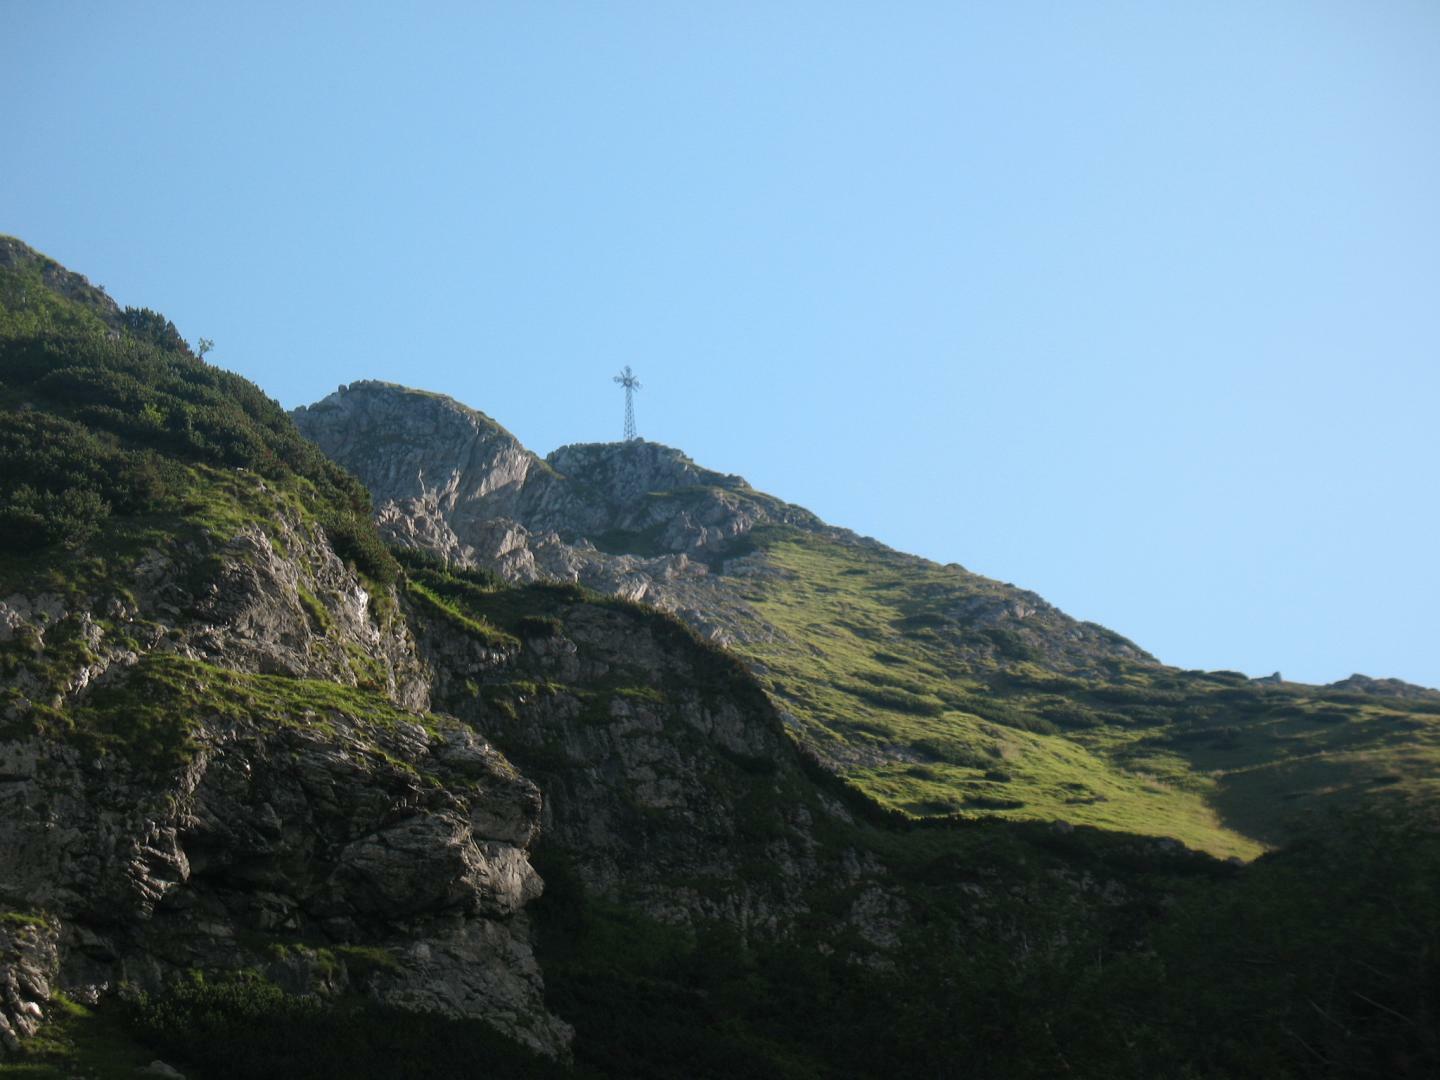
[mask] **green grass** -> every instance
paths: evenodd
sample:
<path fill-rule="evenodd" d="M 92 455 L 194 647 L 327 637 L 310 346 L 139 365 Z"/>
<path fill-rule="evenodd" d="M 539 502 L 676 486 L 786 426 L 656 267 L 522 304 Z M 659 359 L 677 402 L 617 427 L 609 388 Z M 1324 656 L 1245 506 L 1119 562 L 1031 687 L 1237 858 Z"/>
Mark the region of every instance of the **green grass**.
<path fill-rule="evenodd" d="M 1420 804 L 1440 795 L 1440 716 L 1422 704 L 1352 695 L 1328 695 L 1317 688 L 1255 684 L 1234 673 L 1177 672 L 1141 658 L 1120 658 L 1098 627 L 1080 651 L 1052 644 L 1066 632 L 1047 611 L 1033 614 L 1016 629 L 969 626 L 964 613 L 976 602 L 1004 602 L 1014 595 L 1009 586 L 866 544 L 848 544 L 786 527 L 758 529 L 750 542 L 772 572 L 746 579 L 746 603 L 780 632 L 773 641 L 736 645 L 776 700 L 803 723 L 801 737 L 862 791 L 905 813 L 1056 820 L 1171 838 L 1218 855 L 1251 858 L 1283 838 L 1296 819 L 1323 805 L 1387 798 Z"/>
<path fill-rule="evenodd" d="M 20 912 L 8 910 L 0 910 L 0 925 L 16 928 L 21 927 L 45 927 L 50 925 L 50 921 L 43 915 L 27 912 Z"/>
<path fill-rule="evenodd" d="M 503 649 L 517 647 L 520 643 L 518 636 L 500 629 L 484 617 L 468 612 L 455 597 L 442 594 L 425 582 L 412 575 L 407 577 L 405 588 L 408 595 L 443 618 L 490 647 Z"/>
<path fill-rule="evenodd" d="M 330 731 L 338 718 L 360 724 L 359 749 L 406 771 L 415 768 L 392 757 L 363 730 L 384 731 L 419 723 L 434 735 L 455 721 L 427 714 L 413 714 L 395 707 L 377 693 L 328 681 L 243 673 L 172 654 L 152 654 L 141 658 L 124 676 L 90 694 L 78 705 L 66 710 L 37 708 L 4 732 L 11 737 L 29 732 L 80 745 L 96 755 L 117 757 L 138 767 L 163 772 L 185 765 L 198 749 L 197 738 L 205 728 L 245 722 L 264 730 L 289 726 Z"/>

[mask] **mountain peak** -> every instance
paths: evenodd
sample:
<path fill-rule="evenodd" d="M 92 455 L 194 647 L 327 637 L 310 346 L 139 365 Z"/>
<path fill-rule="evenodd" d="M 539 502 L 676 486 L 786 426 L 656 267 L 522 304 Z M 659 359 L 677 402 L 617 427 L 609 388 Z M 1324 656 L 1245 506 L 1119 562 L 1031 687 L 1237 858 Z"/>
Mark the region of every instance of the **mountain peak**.
<path fill-rule="evenodd" d="M 748 491 L 749 485 L 742 477 L 724 474 L 701 467 L 680 450 L 660 443 L 637 439 L 617 442 L 568 444 L 553 451 L 545 458 L 557 471 L 577 481 L 604 486 L 615 500 L 628 501 L 651 492 L 667 492 L 695 486 L 705 486 Z"/>
<path fill-rule="evenodd" d="M 491 417 L 447 395 L 379 379 L 364 379 L 341 385 L 331 394 L 309 406 L 301 405 L 293 413 L 300 414 L 337 413 L 352 414 L 361 410 L 378 410 L 409 409 L 416 420 L 426 412 L 438 416 L 450 414 L 463 418 L 478 429 L 488 429 L 512 439 L 512 435 Z"/>

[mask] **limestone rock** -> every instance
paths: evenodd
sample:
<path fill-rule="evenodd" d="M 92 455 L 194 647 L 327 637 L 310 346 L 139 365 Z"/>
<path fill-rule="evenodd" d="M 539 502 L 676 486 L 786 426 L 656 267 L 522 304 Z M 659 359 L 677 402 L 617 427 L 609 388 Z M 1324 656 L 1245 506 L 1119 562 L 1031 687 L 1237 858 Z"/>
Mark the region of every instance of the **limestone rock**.
<path fill-rule="evenodd" d="M 0 759 L 0 910 L 45 911 L 49 923 L 0 924 L 0 1042 L 31 1034 L 53 986 L 92 1001 L 123 983 L 154 991 L 184 971 L 258 968 L 295 992 L 331 993 L 350 985 L 296 949 L 279 958 L 257 943 L 269 939 L 385 950 L 395 961 L 361 987 L 381 998 L 481 1018 L 553 1057 L 566 1055 L 570 1030 L 547 1012 L 523 910 L 544 888 L 528 857 L 543 814 L 538 790 L 483 738 L 452 718 L 429 714 L 431 673 L 419 655 L 396 596 L 376 597 L 336 555 L 325 535 L 276 501 L 276 512 L 225 537 L 171 536 L 116 571 L 93 597 L 26 591 L 0 599 L 0 641 L 8 668 Z M 156 683 L 155 695 L 185 715 L 161 718 L 159 755 L 74 737 L 45 718 L 57 712 L 76 717 L 169 657 L 188 688 Z M 336 698 L 319 688 L 338 687 L 364 692 Z M 428 998 L 416 988 L 433 981 L 438 987 Z M 262 501 L 264 481 L 248 478 Z"/>
<path fill-rule="evenodd" d="M 8 912 L 0 912 L 0 1060 L 19 1047 L 19 1040 L 35 1033 L 44 1019 L 59 964 L 56 929 L 51 921 Z"/>
<path fill-rule="evenodd" d="M 812 513 L 755 492 L 741 477 L 705 470 L 673 448 L 643 441 L 565 446 L 541 460 L 491 419 L 448 398 L 379 382 L 360 382 L 292 414 L 302 432 L 363 480 L 374 494 L 380 531 L 392 542 L 428 550 L 460 566 L 486 568 L 511 581 L 564 580 L 678 613 L 710 611 L 704 632 L 718 640 L 765 639 L 774 633 L 711 571 L 727 545 L 766 521 L 821 527 Z M 625 547 L 646 549 L 642 554 L 624 552 Z"/>
<path fill-rule="evenodd" d="M 802 771 L 800 755 L 770 702 L 733 661 L 675 633 L 672 623 L 638 611 L 575 601 L 559 612 L 554 633 L 527 638 L 519 650 L 497 653 L 416 614 L 417 639 L 436 674 L 435 700 L 493 738 L 544 787 L 542 828 L 546 850 L 560 854 L 589 894 L 624 903 L 666 923 L 690 927 L 719 919 L 748 937 L 782 937 L 809 913 L 816 890 L 854 897 L 849 913 L 835 925 L 852 927 L 878 948 L 891 948 L 908 909 L 888 874 L 871 856 L 825 845 L 818 836 L 825 819 L 845 818 L 844 811 L 824 800 Z"/>

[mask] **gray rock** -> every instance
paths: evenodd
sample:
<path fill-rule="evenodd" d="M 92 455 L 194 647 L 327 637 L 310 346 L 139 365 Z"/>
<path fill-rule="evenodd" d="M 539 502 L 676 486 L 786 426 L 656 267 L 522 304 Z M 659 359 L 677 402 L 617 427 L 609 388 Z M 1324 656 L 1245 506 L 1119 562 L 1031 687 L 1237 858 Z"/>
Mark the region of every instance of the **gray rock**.
<path fill-rule="evenodd" d="M 118 752 L 99 757 L 63 732 L 23 734 L 30 725 L 14 722 L 0 742 L 0 907 L 44 911 L 53 919 L 42 927 L 0 921 L 0 1044 L 32 1034 L 54 984 L 92 1000 L 122 983 L 155 991 L 184 970 L 258 968 L 295 992 L 334 993 L 351 981 L 297 949 L 279 960 L 262 946 L 266 937 L 385 949 L 397 962 L 367 990 L 385 1000 L 422 1003 L 485 1020 L 552 1056 L 566 1056 L 570 1030 L 547 1012 L 522 910 L 544 887 L 527 858 L 543 814 L 538 790 L 476 733 L 449 717 L 428 715 L 431 679 L 393 594 L 379 604 L 319 533 L 277 501 L 274 517 L 216 541 L 176 538 L 152 548 L 106 583 L 107 594 L 88 598 L 33 593 L 8 596 L 0 605 L 0 645 L 27 660 L 7 683 L 10 721 L 23 721 L 36 702 L 60 710 L 80 709 L 101 688 L 124 683 L 142 660 L 169 653 L 244 675 L 277 675 L 365 689 L 375 694 L 375 711 L 338 706 L 297 712 L 282 694 L 269 703 L 187 718 L 191 747 L 182 762 L 159 764 Z M 427 980 L 445 988 L 427 998 L 416 988 Z M 450 964 L 478 965 L 483 971 L 447 971 Z"/>
<path fill-rule="evenodd" d="M 710 564 L 724 546 L 765 521 L 821 527 L 814 514 L 754 492 L 742 478 L 703 469 L 675 449 L 643 441 L 565 446 L 541 460 L 491 419 L 446 397 L 378 382 L 359 382 L 293 414 L 301 431 L 362 479 L 374 494 L 380 531 L 393 542 L 430 551 L 458 565 L 484 567 L 511 581 L 564 580 L 686 616 L 709 613 L 692 624 L 716 641 L 769 640 L 774 634 L 733 591 L 717 581 Z M 650 548 L 650 554 L 612 554 L 597 547 L 596 539 L 608 536 Z"/>
<path fill-rule="evenodd" d="M 185 1074 L 164 1062 L 158 1059 L 151 1062 L 146 1066 L 135 1071 L 142 1075 L 170 1078 L 170 1080 L 185 1080 Z"/>
<path fill-rule="evenodd" d="M 548 849 L 561 851 L 589 894 L 626 904 L 670 925 L 690 926 L 713 920 L 727 921 L 749 938 L 782 937 L 809 913 L 816 890 L 852 898 L 836 929 L 849 926 L 877 948 L 893 948 L 909 908 L 880 864 L 857 850 L 829 850 L 818 836 L 822 824 L 845 816 L 802 775 L 799 754 L 773 707 L 753 683 L 733 689 L 717 677 L 715 656 L 695 646 L 660 638 L 655 620 L 630 611 L 577 602 L 560 612 L 564 632 L 527 640 L 520 650 L 500 654 L 419 618 L 416 636 L 436 675 L 435 701 L 490 735 L 523 765 L 533 761 L 545 787 L 542 825 Z M 510 689 L 516 684 L 547 686 L 543 694 Z"/>
<path fill-rule="evenodd" d="M 53 922 L 28 919 L 0 911 L 0 1059 L 19 1048 L 20 1040 L 34 1034 L 43 1021 L 59 965 L 58 934 Z"/>

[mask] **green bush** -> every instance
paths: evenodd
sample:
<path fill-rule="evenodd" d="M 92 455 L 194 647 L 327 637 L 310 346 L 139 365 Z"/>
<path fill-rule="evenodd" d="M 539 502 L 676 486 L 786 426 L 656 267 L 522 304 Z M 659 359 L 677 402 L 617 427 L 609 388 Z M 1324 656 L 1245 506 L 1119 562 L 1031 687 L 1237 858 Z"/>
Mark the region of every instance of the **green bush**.
<path fill-rule="evenodd" d="M 1025 641 L 1024 637 L 1018 632 L 1002 628 L 988 627 L 979 632 L 991 642 L 1000 657 L 1014 661 L 1033 661 L 1042 659 L 1042 655 Z"/>
<path fill-rule="evenodd" d="M 368 514 L 362 514 L 350 507 L 331 507 L 321 518 L 327 538 L 341 560 L 351 563 L 373 580 L 382 584 L 390 584 L 398 580 L 400 571 L 398 563 L 380 538 Z"/>
<path fill-rule="evenodd" d="M 147 308 L 126 307 L 122 316 L 122 323 L 126 331 L 133 337 L 164 349 L 180 352 L 189 352 L 188 346 L 172 322 L 159 313 Z"/>
<path fill-rule="evenodd" d="M 522 638 L 544 638 L 560 636 L 564 630 L 564 626 L 561 620 L 552 616 L 534 615 L 522 615 L 517 622 L 517 630 Z"/>
<path fill-rule="evenodd" d="M 1055 723 L 1041 715 L 1034 714 L 1004 699 L 989 695 L 948 693 L 945 701 L 953 708 L 971 713 L 993 723 L 1042 734 L 1058 734 L 1060 730 Z"/>
<path fill-rule="evenodd" d="M 60 541 L 74 547 L 93 533 L 111 511 L 137 512 L 160 504 L 169 488 L 163 462 L 151 451 L 122 448 L 115 439 L 94 433 L 83 424 L 28 409 L 3 415 L 0 425 L 0 549 L 29 550 Z"/>
<path fill-rule="evenodd" d="M 195 359 L 170 323 L 151 311 L 131 309 L 124 319 L 129 333 L 116 340 L 101 334 L 0 336 L 0 403 L 8 407 L 0 418 L 0 546 L 16 551 L 62 541 L 78 543 L 111 513 L 133 513 L 162 509 L 167 492 L 165 460 L 245 469 L 275 480 L 298 476 L 316 489 L 312 504 L 337 552 L 381 584 L 396 580 L 399 568 L 379 540 L 370 518 L 371 504 L 364 487 L 301 436 L 284 410 L 247 380 Z"/>
<path fill-rule="evenodd" d="M 1104 725 L 1103 714 L 1069 702 L 1046 703 L 1040 710 L 1040 715 L 1046 720 L 1063 729 L 1080 730 L 1096 728 Z"/>
<path fill-rule="evenodd" d="M 861 683 L 843 683 L 840 688 L 855 697 L 880 707 L 914 715 L 927 716 L 939 716 L 945 709 L 945 703 L 932 695 L 914 693 L 899 687 L 890 685 L 868 685 Z"/>

